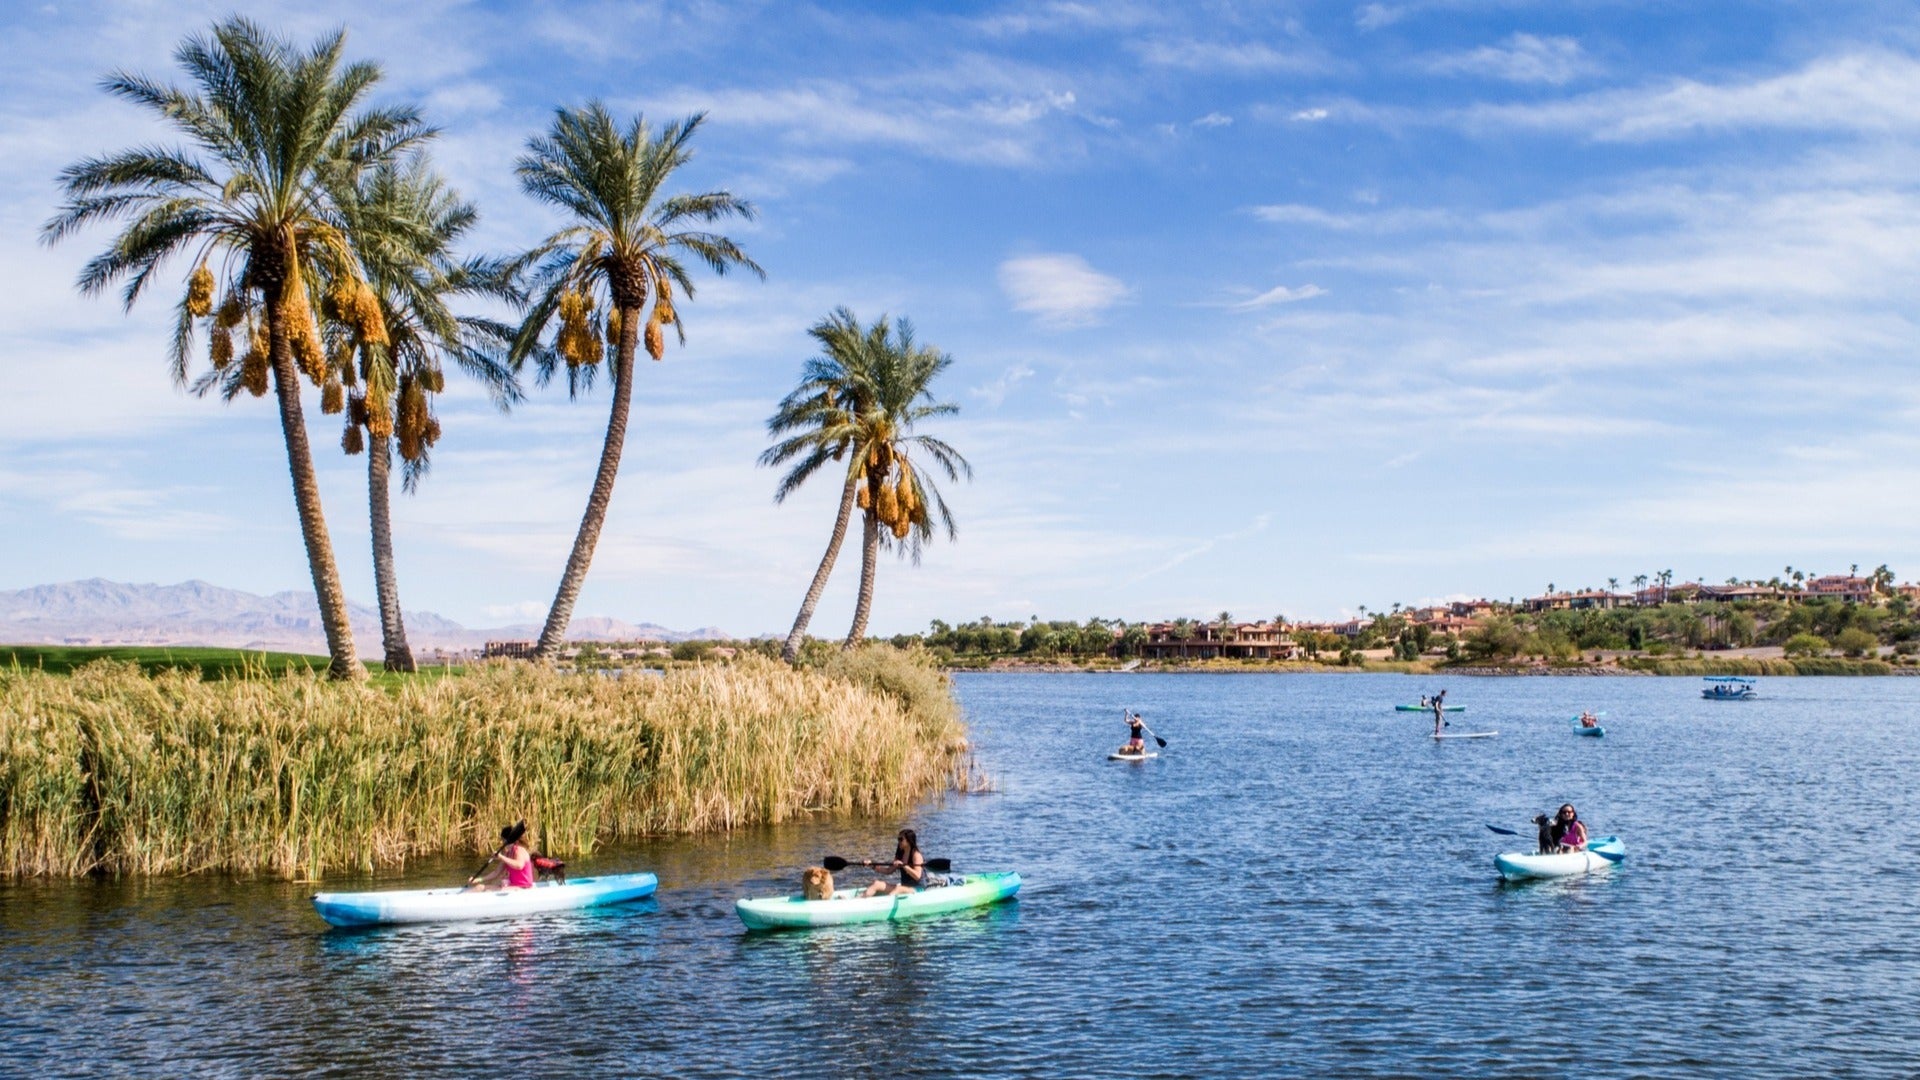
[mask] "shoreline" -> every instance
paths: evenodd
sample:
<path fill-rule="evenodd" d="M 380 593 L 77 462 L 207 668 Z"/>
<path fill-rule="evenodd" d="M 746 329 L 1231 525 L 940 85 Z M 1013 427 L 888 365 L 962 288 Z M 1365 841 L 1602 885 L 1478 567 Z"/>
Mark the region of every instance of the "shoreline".
<path fill-rule="evenodd" d="M 1051 661 L 1020 661 L 998 660 L 982 665 L 949 665 L 943 669 L 948 675 L 981 674 L 1166 674 L 1211 675 L 1234 674 L 1299 675 L 1401 674 L 1440 677 L 1700 677 L 1732 675 L 1759 678 L 1872 677 L 1920 676 L 1920 667 L 1896 665 L 1877 660 L 1818 659 L 1809 661 L 1728 659 L 1717 661 L 1705 658 L 1666 661 L 1650 660 L 1645 668 L 1602 663 L 1443 666 L 1415 661 L 1382 661 L 1356 665 L 1281 663 L 1250 663 L 1142 664 L 1131 668 L 1109 665 L 1085 665 Z M 1685 670 L 1659 670 L 1667 665 Z M 1800 663 L 1815 670 L 1799 670 Z"/>

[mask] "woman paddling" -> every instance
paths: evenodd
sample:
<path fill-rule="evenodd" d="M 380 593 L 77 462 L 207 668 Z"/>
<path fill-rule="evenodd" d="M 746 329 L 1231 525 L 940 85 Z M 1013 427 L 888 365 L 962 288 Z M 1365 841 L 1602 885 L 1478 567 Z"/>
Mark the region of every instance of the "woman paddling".
<path fill-rule="evenodd" d="M 1133 755 L 1144 755 L 1146 750 L 1144 739 L 1145 725 L 1139 714 L 1123 709 L 1123 715 L 1129 727 L 1129 739 L 1121 749 L 1119 753 Z"/>
<path fill-rule="evenodd" d="M 904 892 L 913 893 L 925 882 L 925 860 L 918 847 L 916 833 L 911 829 L 904 829 L 898 833 L 895 856 L 888 864 L 865 863 L 881 875 L 865 891 L 863 895 L 869 897 Z M 897 884 L 887 881 L 884 876 L 898 871 L 901 879 Z"/>
<path fill-rule="evenodd" d="M 519 842 L 525 833 L 525 823 L 504 827 L 501 831 L 502 846 L 483 869 L 470 880 L 468 888 L 474 890 L 532 888 L 536 878 L 533 853 Z"/>

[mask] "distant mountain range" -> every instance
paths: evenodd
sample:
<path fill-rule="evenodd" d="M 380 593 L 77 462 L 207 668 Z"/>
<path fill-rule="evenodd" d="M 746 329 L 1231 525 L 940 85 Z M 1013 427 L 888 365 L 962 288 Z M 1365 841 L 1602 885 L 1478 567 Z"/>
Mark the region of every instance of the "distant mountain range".
<path fill-rule="evenodd" d="M 15 644 L 126 645 L 195 645 L 325 654 L 325 639 L 314 594 L 291 591 L 262 596 L 196 580 L 169 586 L 124 583 L 95 579 L 0 592 L 0 642 Z M 533 640 L 540 632 L 538 623 L 471 629 L 431 612 L 404 612 L 408 640 L 414 651 L 479 649 L 488 640 Z M 607 617 L 578 617 L 569 625 L 570 640 L 611 641 L 725 639 L 730 636 L 714 626 L 680 633 L 651 623 L 634 624 Z M 380 654 L 380 622 L 377 608 L 361 604 L 348 605 L 358 652 L 377 659 Z"/>

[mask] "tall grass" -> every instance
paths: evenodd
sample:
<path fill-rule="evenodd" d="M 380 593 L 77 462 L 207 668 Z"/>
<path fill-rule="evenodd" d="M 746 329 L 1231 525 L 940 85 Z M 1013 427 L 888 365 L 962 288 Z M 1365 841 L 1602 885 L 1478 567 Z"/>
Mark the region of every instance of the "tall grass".
<path fill-rule="evenodd" d="M 378 687 L 333 683 L 303 672 L 206 681 L 189 671 L 145 673 L 125 663 L 95 663 L 67 678 L 38 671 L 0 669 L 0 875 L 157 874 L 215 870 L 318 878 L 325 870 L 393 865 L 426 851 L 487 850 L 500 823 L 525 816 L 546 851 L 581 854 L 607 838 L 728 828 L 785 820 L 816 808 L 892 813 L 967 777 L 965 733 L 944 676 L 923 657 L 879 646 L 846 656 L 824 672 L 797 672 L 764 657 L 621 679 L 562 674 L 526 665 L 486 665 L 461 676 Z"/>

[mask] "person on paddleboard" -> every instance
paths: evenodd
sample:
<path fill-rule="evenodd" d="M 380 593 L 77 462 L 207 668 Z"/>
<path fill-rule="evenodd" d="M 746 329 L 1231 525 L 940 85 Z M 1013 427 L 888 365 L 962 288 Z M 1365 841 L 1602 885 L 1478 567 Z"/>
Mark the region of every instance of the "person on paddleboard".
<path fill-rule="evenodd" d="M 1445 689 L 1431 698 L 1430 702 L 1434 717 L 1434 726 L 1433 735 L 1437 737 L 1441 735 L 1445 722 L 1443 718 Z"/>
<path fill-rule="evenodd" d="M 1124 754 L 1144 754 L 1146 750 L 1144 738 L 1145 724 L 1139 714 L 1123 709 L 1123 716 L 1129 727 L 1129 737 L 1127 742 L 1119 751 Z"/>
<path fill-rule="evenodd" d="M 925 883 L 925 860 L 917 845 L 917 835 L 913 829 L 903 829 L 898 833 L 895 856 L 888 864 L 865 863 L 881 875 L 865 891 L 863 895 L 869 897 L 904 892 L 913 893 Z M 897 884 L 886 880 L 885 875 L 898 872 L 901 880 Z"/>
<path fill-rule="evenodd" d="M 470 880 L 468 888 L 477 890 L 533 888 L 536 876 L 533 853 L 520 842 L 526 828 L 522 823 L 505 827 L 501 831 L 502 846 L 483 869 Z"/>
<path fill-rule="evenodd" d="M 1583 851 L 1586 847 L 1588 836 L 1585 826 L 1579 819 L 1575 807 L 1570 803 L 1561 805 L 1552 826 L 1552 836 L 1558 851 L 1564 853 Z"/>

